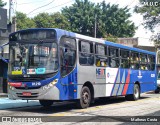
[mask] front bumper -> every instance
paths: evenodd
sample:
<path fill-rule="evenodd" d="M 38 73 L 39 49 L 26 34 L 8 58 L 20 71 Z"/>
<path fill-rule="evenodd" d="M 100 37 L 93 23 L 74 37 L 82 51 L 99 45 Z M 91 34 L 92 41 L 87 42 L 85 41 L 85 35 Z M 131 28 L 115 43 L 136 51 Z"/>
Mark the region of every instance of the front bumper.
<path fill-rule="evenodd" d="M 42 87 L 38 89 L 17 89 L 14 87 L 10 87 L 9 85 L 8 90 L 8 95 L 9 99 L 17 99 L 32 100 L 59 100 L 60 98 L 60 94 L 59 90 L 56 86 L 52 86 L 51 88 L 44 90 L 43 91 Z M 31 94 L 31 96 L 25 96 L 24 97 L 23 92 L 30 92 Z"/>

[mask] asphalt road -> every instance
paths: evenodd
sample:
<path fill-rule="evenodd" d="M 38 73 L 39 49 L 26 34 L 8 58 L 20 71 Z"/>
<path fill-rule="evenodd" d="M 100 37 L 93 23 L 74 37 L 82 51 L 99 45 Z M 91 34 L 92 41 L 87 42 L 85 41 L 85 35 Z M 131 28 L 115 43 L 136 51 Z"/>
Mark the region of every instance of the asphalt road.
<path fill-rule="evenodd" d="M 96 100 L 94 104 L 92 104 L 89 108 L 85 109 L 77 109 L 75 103 L 71 102 L 61 102 L 55 103 L 52 107 L 48 108 L 41 107 L 38 101 L 29 101 L 29 104 L 25 101 L 21 100 L 10 100 L 6 98 L 0 98 L 0 116 L 11 118 L 13 122 L 3 122 L 6 120 L 2 119 L 4 120 L 0 124 L 3 125 L 8 125 L 12 124 L 16 125 L 27 124 L 32 124 L 37 125 L 42 124 L 44 125 L 53 124 L 53 123 L 58 125 L 61 124 L 84 124 L 88 125 L 89 124 L 93 125 L 106 124 L 120 124 L 124 125 L 133 124 L 139 125 L 137 124 L 148 124 L 148 125 L 152 124 L 156 125 L 160 124 L 160 122 L 155 121 L 160 119 L 160 94 L 147 93 L 141 95 L 141 99 L 137 101 L 126 101 L 124 97 L 105 98 Z M 127 122 L 131 120 L 132 117 L 133 122 Z M 47 122 L 40 122 L 42 121 L 49 121 Z M 134 122 L 137 120 L 139 122 Z M 148 121 L 152 120 L 152 122 Z M 144 116 L 146 117 L 141 117 Z M 22 119 L 17 119 L 20 118 Z M 39 122 L 34 122 L 37 121 Z"/>

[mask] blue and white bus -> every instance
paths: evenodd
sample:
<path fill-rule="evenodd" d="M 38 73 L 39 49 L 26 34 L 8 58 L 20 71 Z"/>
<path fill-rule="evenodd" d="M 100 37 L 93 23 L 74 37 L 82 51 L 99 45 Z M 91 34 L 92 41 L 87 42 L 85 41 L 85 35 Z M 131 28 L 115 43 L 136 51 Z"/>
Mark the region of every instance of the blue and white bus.
<path fill-rule="evenodd" d="M 48 28 L 46 29 L 29 29 L 23 30 L 13 33 L 9 36 L 9 51 L 10 55 L 9 59 L 8 82 L 9 99 L 38 100 L 42 106 L 51 106 L 54 101 L 62 101 L 69 100 L 73 101 L 75 100 L 80 108 L 87 108 L 95 98 L 115 96 L 125 96 L 127 100 L 136 100 L 140 98 L 140 93 L 156 90 L 156 68 L 155 61 L 156 53 L 143 50 L 137 48 L 129 47 L 104 40 L 94 38 L 67 31 L 59 29 L 54 29 Z"/>

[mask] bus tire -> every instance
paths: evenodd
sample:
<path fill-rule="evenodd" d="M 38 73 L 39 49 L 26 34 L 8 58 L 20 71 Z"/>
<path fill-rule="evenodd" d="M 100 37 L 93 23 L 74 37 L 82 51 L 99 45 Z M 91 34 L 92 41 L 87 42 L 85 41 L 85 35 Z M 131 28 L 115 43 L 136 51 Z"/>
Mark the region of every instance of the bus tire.
<path fill-rule="evenodd" d="M 86 86 L 84 86 L 81 91 L 80 95 L 80 99 L 78 100 L 77 105 L 78 108 L 82 108 L 83 109 L 89 107 L 91 102 L 91 94 L 90 89 Z"/>
<path fill-rule="evenodd" d="M 160 92 L 160 89 L 158 87 L 155 91 L 156 94 Z"/>
<path fill-rule="evenodd" d="M 53 100 L 39 100 L 40 104 L 44 107 L 49 107 L 53 104 Z"/>
<path fill-rule="evenodd" d="M 138 84 L 134 84 L 134 90 L 133 94 L 127 95 L 125 96 L 126 100 L 133 101 L 135 101 L 139 99 L 140 97 L 140 88 Z"/>

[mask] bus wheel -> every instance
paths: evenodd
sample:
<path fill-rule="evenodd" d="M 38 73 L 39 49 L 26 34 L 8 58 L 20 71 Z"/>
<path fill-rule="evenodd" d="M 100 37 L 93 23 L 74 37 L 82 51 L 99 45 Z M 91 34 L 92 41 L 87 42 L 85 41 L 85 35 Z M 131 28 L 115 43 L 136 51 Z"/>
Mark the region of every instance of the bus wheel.
<path fill-rule="evenodd" d="M 79 99 L 77 103 L 78 108 L 86 108 L 90 106 L 91 100 L 91 94 L 90 89 L 86 86 L 84 86 L 81 91 L 80 97 L 80 101 Z"/>
<path fill-rule="evenodd" d="M 134 84 L 134 93 L 129 95 L 127 95 L 125 96 L 126 100 L 133 101 L 135 101 L 139 99 L 140 97 L 140 89 L 138 84 Z"/>
<path fill-rule="evenodd" d="M 53 100 L 39 100 L 40 104 L 44 107 L 49 107 L 53 104 Z"/>
<path fill-rule="evenodd" d="M 158 87 L 155 91 L 156 94 L 160 92 L 160 89 Z"/>

